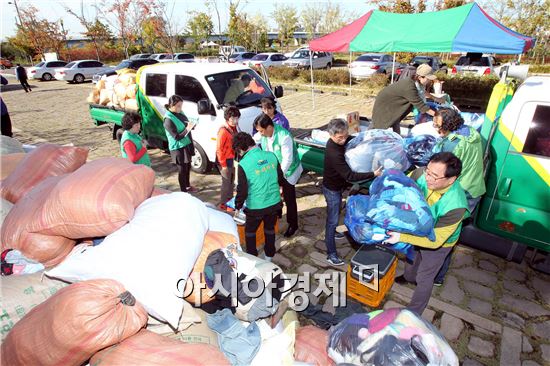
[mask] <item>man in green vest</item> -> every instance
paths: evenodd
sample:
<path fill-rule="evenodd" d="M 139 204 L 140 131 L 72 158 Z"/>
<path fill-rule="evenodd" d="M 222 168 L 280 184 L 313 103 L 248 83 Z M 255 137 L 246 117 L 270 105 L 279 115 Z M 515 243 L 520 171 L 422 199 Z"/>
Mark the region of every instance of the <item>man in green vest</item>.
<path fill-rule="evenodd" d="M 287 220 L 288 226 L 284 236 L 291 237 L 298 230 L 298 218 L 295 185 L 299 179 L 303 170 L 298 154 L 296 145 L 290 132 L 278 124 L 274 124 L 271 118 L 266 113 L 262 113 L 254 120 L 254 126 L 261 136 L 260 142 L 262 150 L 273 152 L 277 158 L 284 176 L 282 187 L 284 200 L 287 207 Z"/>
<path fill-rule="evenodd" d="M 246 213 L 245 234 L 247 253 L 257 256 L 256 239 L 256 232 L 259 226 L 263 221 L 264 227 L 265 244 L 264 248 L 266 259 L 270 261 L 275 254 L 275 225 L 278 213 L 282 206 L 279 190 L 280 185 L 285 180 L 277 158 L 273 153 L 259 149 L 250 135 L 241 131 L 233 137 L 233 147 L 236 157 L 239 156 L 237 193 L 235 199 L 235 210 L 241 210 L 245 204 L 244 212 Z"/>
<path fill-rule="evenodd" d="M 410 174 L 411 178 L 415 180 L 427 201 L 434 219 L 435 224 L 434 228 L 436 239 L 432 241 L 426 237 L 421 237 L 409 234 L 402 234 L 395 232 L 387 232 L 391 236 L 384 242 L 392 244 L 399 242 L 409 243 L 415 246 L 415 258 L 413 264 L 406 264 L 404 275 L 395 278 L 395 283 L 416 283 L 416 288 L 407 309 L 421 315 L 427 305 L 430 298 L 435 278 L 449 253 L 457 242 L 460 235 L 462 220 L 469 215 L 468 206 L 465 193 L 458 180 L 462 170 L 462 163 L 455 155 L 449 152 L 441 152 L 433 155 L 426 167 L 417 169 Z"/>
<path fill-rule="evenodd" d="M 139 134 L 141 127 L 141 116 L 135 112 L 127 112 L 123 115 L 122 122 L 122 129 L 124 130 L 120 142 L 120 146 L 122 157 L 128 159 L 133 163 L 138 164 L 142 164 L 147 166 L 151 166 L 150 158 L 142 138 Z"/>

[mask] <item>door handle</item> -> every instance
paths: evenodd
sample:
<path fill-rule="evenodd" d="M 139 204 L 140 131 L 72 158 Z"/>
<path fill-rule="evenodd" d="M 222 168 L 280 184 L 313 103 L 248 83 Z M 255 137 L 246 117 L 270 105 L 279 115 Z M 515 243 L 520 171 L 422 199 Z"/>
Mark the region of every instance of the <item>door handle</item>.
<path fill-rule="evenodd" d="M 509 197 L 510 192 L 511 188 L 512 180 L 511 178 L 505 178 L 502 184 L 501 185 L 500 192 L 499 192 L 502 196 L 507 197 Z"/>

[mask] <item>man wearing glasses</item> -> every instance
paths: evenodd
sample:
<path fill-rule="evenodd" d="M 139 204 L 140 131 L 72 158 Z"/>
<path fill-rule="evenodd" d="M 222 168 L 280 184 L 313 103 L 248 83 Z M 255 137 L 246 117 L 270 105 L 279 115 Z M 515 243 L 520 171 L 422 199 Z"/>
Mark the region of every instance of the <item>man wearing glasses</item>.
<path fill-rule="evenodd" d="M 457 242 L 461 231 L 461 221 L 469 215 L 468 204 L 465 193 L 458 180 L 462 170 L 462 163 L 455 155 L 449 152 L 441 152 L 433 155 L 426 168 L 419 168 L 412 172 L 410 176 L 416 182 L 427 201 L 434 219 L 435 224 L 434 229 L 436 237 L 436 241 L 431 241 L 427 238 L 408 234 L 402 234 L 395 232 L 389 232 L 390 237 L 384 243 L 393 244 L 399 242 L 409 243 L 415 246 L 415 258 L 413 264 L 406 264 L 404 275 L 395 278 L 396 283 L 416 283 L 416 288 L 407 309 L 414 311 L 420 315 L 426 307 L 430 298 L 435 278 L 449 253 Z"/>

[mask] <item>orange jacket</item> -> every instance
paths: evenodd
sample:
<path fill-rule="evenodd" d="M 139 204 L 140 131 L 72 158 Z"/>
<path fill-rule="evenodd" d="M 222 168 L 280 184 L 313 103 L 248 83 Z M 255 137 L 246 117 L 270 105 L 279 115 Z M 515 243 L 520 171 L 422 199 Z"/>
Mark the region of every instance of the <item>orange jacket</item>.
<path fill-rule="evenodd" d="M 237 128 L 230 126 L 226 123 L 218 131 L 217 139 L 217 143 L 216 154 L 218 163 L 220 164 L 222 168 L 226 168 L 228 165 L 228 160 L 233 160 L 235 156 L 232 146 L 233 135 L 237 134 Z"/>

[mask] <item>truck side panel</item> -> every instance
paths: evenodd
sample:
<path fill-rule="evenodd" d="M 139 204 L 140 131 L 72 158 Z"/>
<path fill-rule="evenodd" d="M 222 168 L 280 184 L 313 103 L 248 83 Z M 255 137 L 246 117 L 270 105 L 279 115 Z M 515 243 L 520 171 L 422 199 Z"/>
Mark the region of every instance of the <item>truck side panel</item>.
<path fill-rule="evenodd" d="M 121 126 L 122 116 L 124 115 L 124 111 L 118 110 L 113 109 L 101 106 L 90 105 L 89 108 L 91 117 L 96 125 L 100 125 L 106 123 L 112 123 Z"/>

